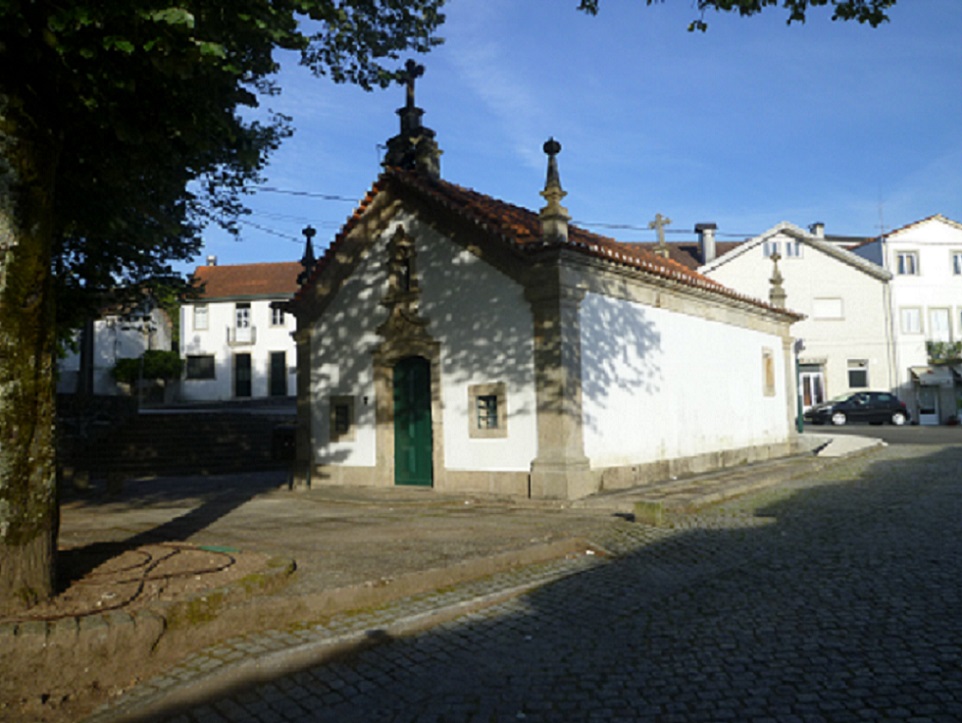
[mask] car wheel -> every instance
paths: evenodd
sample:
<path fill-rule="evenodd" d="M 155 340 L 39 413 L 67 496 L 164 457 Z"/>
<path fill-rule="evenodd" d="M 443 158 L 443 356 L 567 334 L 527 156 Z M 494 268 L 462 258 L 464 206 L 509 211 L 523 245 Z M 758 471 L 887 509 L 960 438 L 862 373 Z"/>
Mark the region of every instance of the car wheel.
<path fill-rule="evenodd" d="M 898 411 L 893 413 L 891 419 L 892 424 L 898 426 L 903 426 L 907 421 L 907 417 L 902 411 Z"/>
<path fill-rule="evenodd" d="M 837 426 L 841 426 L 846 424 L 847 419 L 846 415 L 842 412 L 834 412 L 831 417 L 832 424 Z"/>

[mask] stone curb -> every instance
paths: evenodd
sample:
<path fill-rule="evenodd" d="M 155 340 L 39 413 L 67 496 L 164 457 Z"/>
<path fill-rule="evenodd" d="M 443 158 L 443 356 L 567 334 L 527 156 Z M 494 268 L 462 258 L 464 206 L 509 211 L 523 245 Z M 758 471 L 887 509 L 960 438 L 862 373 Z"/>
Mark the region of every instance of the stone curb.
<path fill-rule="evenodd" d="M 175 715 L 179 709 L 191 707 L 213 697 L 218 697 L 377 643 L 416 632 L 506 601 L 546 584 L 583 571 L 602 563 L 605 557 L 591 551 L 576 556 L 571 554 L 559 560 L 529 565 L 459 585 L 451 589 L 396 599 L 378 609 L 355 613 L 341 613 L 322 624 L 270 631 L 235 638 L 190 656 L 174 668 L 127 693 L 122 700 L 96 711 L 85 723 L 118 723 L 122 721 L 145 721 Z"/>

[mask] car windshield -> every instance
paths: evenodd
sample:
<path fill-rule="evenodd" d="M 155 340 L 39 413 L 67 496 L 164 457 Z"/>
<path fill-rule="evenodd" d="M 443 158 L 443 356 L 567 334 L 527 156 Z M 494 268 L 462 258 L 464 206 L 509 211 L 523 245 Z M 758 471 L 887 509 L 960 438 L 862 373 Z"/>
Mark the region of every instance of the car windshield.
<path fill-rule="evenodd" d="M 850 394 L 843 394 L 830 399 L 828 403 L 837 403 L 847 401 L 854 396 Z"/>

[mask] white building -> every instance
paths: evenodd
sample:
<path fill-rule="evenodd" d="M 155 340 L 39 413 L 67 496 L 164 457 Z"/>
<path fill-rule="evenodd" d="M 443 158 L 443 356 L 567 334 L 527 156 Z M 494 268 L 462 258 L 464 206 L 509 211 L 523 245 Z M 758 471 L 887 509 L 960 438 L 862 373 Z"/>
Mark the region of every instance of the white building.
<path fill-rule="evenodd" d="M 442 490 L 480 491 L 540 498 L 575 498 L 611 489 L 794 452 L 794 374 L 790 328 L 799 315 L 741 294 L 659 255 L 569 226 L 555 158 L 560 146 L 552 141 L 544 146 L 550 163 L 540 214 L 441 180 L 433 131 L 422 127 L 411 95 L 401 114 L 401 134 L 389 141 L 385 171 L 290 303 L 298 322 L 300 483 L 312 477 L 343 485 L 427 485 Z"/>
<path fill-rule="evenodd" d="M 767 293 L 773 254 L 778 253 L 787 307 L 804 315 L 804 319 L 793 326 L 793 334 L 802 342 L 798 357 L 800 382 L 804 408 L 843 394 L 868 389 L 891 391 L 897 387 L 897 375 L 893 357 L 893 339 L 889 295 L 889 272 L 833 243 L 825 242 L 820 224 L 812 234 L 786 221 L 751 239 L 736 245 L 698 269 L 707 276 L 750 296 L 760 297 Z"/>
<path fill-rule="evenodd" d="M 113 370 L 119 360 L 139 358 L 148 350 L 159 350 L 170 351 L 172 347 L 172 325 L 168 314 L 154 304 L 152 299 L 147 298 L 135 308 L 108 307 L 101 311 L 100 317 L 94 320 L 90 326 L 92 334 L 90 378 L 92 382 L 91 392 L 96 395 L 108 395 L 129 394 L 130 390 L 122 388 L 114 379 Z M 82 333 L 75 334 L 75 348 L 70 350 L 58 363 L 57 393 L 72 394 L 80 390 Z"/>
<path fill-rule="evenodd" d="M 909 406 L 921 424 L 940 424 L 958 415 L 962 406 L 962 387 L 960 359 L 962 348 L 962 225 L 941 215 L 933 215 L 854 248 L 853 252 L 892 272 L 891 306 L 893 318 L 895 382 L 893 389 Z M 931 365 L 933 359 L 949 363 Z"/>
<path fill-rule="evenodd" d="M 296 262 L 217 266 L 215 258 L 208 258 L 208 265 L 198 267 L 193 277 L 199 296 L 184 303 L 181 308 L 180 352 L 184 362 L 184 376 L 179 390 L 182 401 L 209 401 L 294 396 L 296 384 L 296 350 L 291 334 L 294 329 L 293 317 L 271 304 L 289 300 L 297 287 L 297 276 L 304 269 Z"/>

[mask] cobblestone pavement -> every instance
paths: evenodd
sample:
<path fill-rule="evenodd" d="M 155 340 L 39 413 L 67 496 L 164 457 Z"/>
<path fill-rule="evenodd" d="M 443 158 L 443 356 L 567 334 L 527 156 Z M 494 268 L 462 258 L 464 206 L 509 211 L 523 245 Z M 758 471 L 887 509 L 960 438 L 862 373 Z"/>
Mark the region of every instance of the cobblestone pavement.
<path fill-rule="evenodd" d="M 607 544 L 616 557 L 575 560 L 567 575 L 542 573 L 555 581 L 409 636 L 368 632 L 374 643 L 331 662 L 304 668 L 179 712 L 169 711 L 166 719 L 182 723 L 206 721 L 773 721 L 962 721 L 962 446 L 926 447 L 898 446 L 838 464 L 814 479 L 798 480 L 678 519 L 670 529 L 625 524 Z M 391 629 L 374 617 L 359 623 L 370 631 Z"/>

